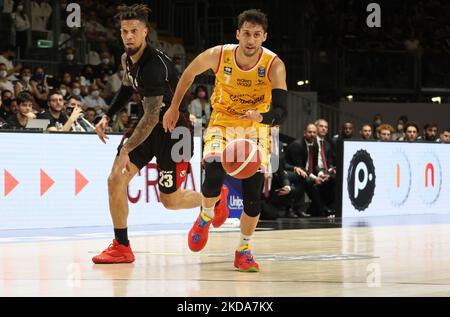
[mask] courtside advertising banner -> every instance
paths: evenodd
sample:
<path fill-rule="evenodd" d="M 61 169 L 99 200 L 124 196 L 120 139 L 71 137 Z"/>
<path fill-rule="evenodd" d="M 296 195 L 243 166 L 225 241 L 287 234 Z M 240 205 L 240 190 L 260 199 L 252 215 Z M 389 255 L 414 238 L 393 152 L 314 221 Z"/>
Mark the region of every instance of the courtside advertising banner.
<path fill-rule="evenodd" d="M 445 214 L 450 213 L 450 145 L 434 143 L 376 142 L 344 141 L 342 197 L 342 217 L 364 217 L 394 215 L 421 214 Z"/>
<path fill-rule="evenodd" d="M 107 180 L 122 136 L 110 134 L 106 144 L 101 143 L 95 134 L 22 133 L 0 133 L 2 148 L 0 159 L 0 229 L 46 228 L 92 226 L 111 226 L 111 221 L 108 204 Z M 150 224 L 167 224 L 192 223 L 198 215 L 199 209 L 181 210 L 174 211 L 168 210 L 159 202 L 158 173 L 155 160 L 153 160 L 130 182 L 128 195 L 129 207 L 129 225 Z M 187 178 L 181 187 L 200 191 L 200 180 L 201 140 L 198 136 L 194 142 L 194 157 L 190 160 L 191 174 L 184 170 L 179 172 Z"/>

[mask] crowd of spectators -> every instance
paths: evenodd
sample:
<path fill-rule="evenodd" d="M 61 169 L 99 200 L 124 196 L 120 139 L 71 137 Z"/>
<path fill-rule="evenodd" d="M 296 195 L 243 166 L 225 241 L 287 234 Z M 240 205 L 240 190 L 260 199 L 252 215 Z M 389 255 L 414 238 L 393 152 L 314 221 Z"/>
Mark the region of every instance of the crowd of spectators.
<path fill-rule="evenodd" d="M 373 122 L 364 124 L 359 128 L 359 132 L 355 131 L 353 123 L 349 122 L 342 123 L 340 134 L 330 136 L 328 130 L 328 123 L 324 118 L 307 124 L 302 137 L 280 146 L 279 151 L 279 168 L 272 176 L 270 190 L 264 194 L 262 219 L 271 220 L 281 217 L 293 218 L 306 217 L 322 217 L 333 218 L 336 214 L 335 198 L 336 190 L 336 153 L 339 141 L 351 139 L 384 142 L 389 141 L 410 142 L 436 142 L 450 144 L 450 128 L 439 129 L 436 123 L 426 123 L 421 132 L 418 125 L 414 121 L 409 121 L 407 116 L 403 115 L 398 118 L 395 128 L 388 123 L 383 122 L 381 114 L 375 114 Z"/>

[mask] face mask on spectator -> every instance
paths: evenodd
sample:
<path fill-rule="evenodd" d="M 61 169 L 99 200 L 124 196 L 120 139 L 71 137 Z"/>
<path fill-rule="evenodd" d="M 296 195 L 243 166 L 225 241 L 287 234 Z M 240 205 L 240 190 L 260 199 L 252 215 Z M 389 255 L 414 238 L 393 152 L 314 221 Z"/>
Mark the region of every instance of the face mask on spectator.
<path fill-rule="evenodd" d="M 198 94 L 198 98 L 202 99 L 206 97 L 206 92 L 203 91 L 199 91 Z"/>
<path fill-rule="evenodd" d="M 74 60 L 74 54 L 67 54 L 66 57 L 67 60 L 70 61 Z"/>
<path fill-rule="evenodd" d="M 72 91 L 72 92 L 75 96 L 79 96 L 81 92 L 80 88 L 74 88 Z"/>
<path fill-rule="evenodd" d="M 4 78 L 7 77 L 7 71 L 6 70 L 2 70 L 1 72 L 0 70 L 0 78 Z"/>
<path fill-rule="evenodd" d="M 100 94 L 101 93 L 97 90 L 91 92 L 91 96 L 94 98 L 98 98 Z"/>
<path fill-rule="evenodd" d="M 374 124 L 381 125 L 381 123 L 382 123 L 380 119 L 378 119 L 374 122 L 376 123 Z"/>
<path fill-rule="evenodd" d="M 67 90 L 65 89 L 61 89 L 60 91 L 63 96 L 65 96 L 67 94 Z"/>
<path fill-rule="evenodd" d="M 397 126 L 397 130 L 399 131 L 403 131 L 403 125 L 402 124 L 398 124 Z"/>
<path fill-rule="evenodd" d="M 3 100 L 2 104 L 6 107 L 10 107 L 12 103 L 12 99 L 11 98 L 7 98 Z"/>
<path fill-rule="evenodd" d="M 23 81 L 28 83 L 30 81 L 31 77 L 29 76 L 22 76 Z"/>
<path fill-rule="evenodd" d="M 36 74 L 36 78 L 40 80 L 43 79 L 44 79 L 45 75 L 44 72 L 37 72 Z"/>
<path fill-rule="evenodd" d="M 17 8 L 18 11 L 22 11 L 23 9 L 23 5 L 18 5 Z"/>
<path fill-rule="evenodd" d="M 110 61 L 109 58 L 104 58 L 103 60 L 102 58 L 102 63 L 105 64 L 109 64 Z"/>

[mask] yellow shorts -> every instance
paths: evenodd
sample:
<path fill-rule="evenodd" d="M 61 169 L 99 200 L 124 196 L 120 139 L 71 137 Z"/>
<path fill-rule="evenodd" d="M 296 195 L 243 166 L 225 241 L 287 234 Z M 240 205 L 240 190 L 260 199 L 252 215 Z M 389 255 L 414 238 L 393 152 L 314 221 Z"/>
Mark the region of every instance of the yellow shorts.
<path fill-rule="evenodd" d="M 262 156 L 261 159 L 262 160 L 261 167 L 267 172 L 270 158 L 270 128 L 268 125 L 252 122 L 248 120 L 239 119 L 237 116 L 232 116 L 221 112 L 213 111 L 208 127 L 204 135 L 204 140 L 203 159 L 210 157 L 216 157 L 221 155 L 227 144 L 233 140 L 241 138 L 250 139 L 256 142 Z"/>

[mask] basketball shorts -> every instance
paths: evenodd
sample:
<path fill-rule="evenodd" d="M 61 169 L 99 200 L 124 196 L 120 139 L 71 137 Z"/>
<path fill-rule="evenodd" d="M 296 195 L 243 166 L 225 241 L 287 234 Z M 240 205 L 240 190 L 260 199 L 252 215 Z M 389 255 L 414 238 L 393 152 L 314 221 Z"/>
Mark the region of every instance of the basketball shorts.
<path fill-rule="evenodd" d="M 185 157 L 184 153 L 179 153 L 178 157 L 172 157 L 172 149 L 174 145 L 181 141 L 178 139 L 172 139 L 170 132 L 165 132 L 160 121 L 155 127 L 150 135 L 144 142 L 129 153 L 130 160 L 139 170 L 146 166 L 155 156 L 158 169 L 158 186 L 161 193 L 170 194 L 176 191 L 182 184 L 185 180 L 188 172 L 189 160 L 179 160 L 179 156 Z M 190 153 L 186 153 L 186 157 L 191 158 L 193 154 L 193 133 L 189 133 L 189 136 L 183 135 L 190 138 L 182 141 L 190 142 Z M 118 149 L 118 154 L 122 147 L 131 135 L 134 130 L 130 129 L 124 135 Z M 186 150 L 183 146 L 181 149 Z M 178 143 L 177 149 L 180 147 Z"/>
<path fill-rule="evenodd" d="M 253 122 L 223 113 L 224 112 L 213 111 L 210 118 L 209 124 L 204 136 L 203 160 L 214 159 L 220 157 L 227 144 L 233 140 L 240 138 L 251 139 L 257 143 L 261 156 L 261 167 L 263 171 L 267 171 L 270 157 L 270 127 L 267 125 Z"/>

